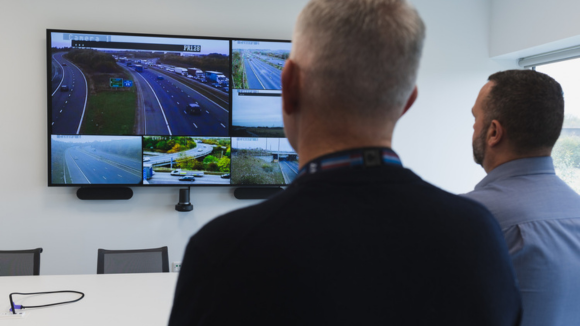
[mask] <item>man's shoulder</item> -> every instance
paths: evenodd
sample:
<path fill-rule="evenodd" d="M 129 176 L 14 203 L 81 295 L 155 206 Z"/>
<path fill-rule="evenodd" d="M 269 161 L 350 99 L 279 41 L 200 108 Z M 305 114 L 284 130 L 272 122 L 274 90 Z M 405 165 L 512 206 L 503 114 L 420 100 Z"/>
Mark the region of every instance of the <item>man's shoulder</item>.
<path fill-rule="evenodd" d="M 474 191 L 461 195 L 482 204 L 491 211 L 503 228 L 513 225 L 532 221 L 579 217 L 580 205 L 580 196 L 558 177 L 554 175 L 527 175 L 498 180 L 477 188 Z"/>

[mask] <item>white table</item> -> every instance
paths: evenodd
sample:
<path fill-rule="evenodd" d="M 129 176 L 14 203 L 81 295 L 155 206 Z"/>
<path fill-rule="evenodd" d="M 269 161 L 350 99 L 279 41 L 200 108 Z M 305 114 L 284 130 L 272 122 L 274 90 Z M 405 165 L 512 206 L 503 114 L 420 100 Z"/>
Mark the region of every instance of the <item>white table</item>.
<path fill-rule="evenodd" d="M 70 290 L 84 292 L 85 296 L 80 302 L 43 308 L 25 309 L 25 317 L 17 319 L 0 319 L 0 324 L 4 326 L 53 325 L 65 326 L 118 325 L 137 325 L 141 326 L 152 325 L 158 326 L 167 324 L 173 300 L 173 296 L 178 273 L 143 273 L 141 274 L 127 274 L 32 276 L 0 277 L 0 311 L 5 312 L 10 308 L 10 304 L 8 295 L 13 292 L 36 292 Z M 15 304 L 32 305 L 38 305 L 61 301 L 72 300 L 80 296 L 76 294 L 52 294 L 37 296 L 13 296 Z"/>

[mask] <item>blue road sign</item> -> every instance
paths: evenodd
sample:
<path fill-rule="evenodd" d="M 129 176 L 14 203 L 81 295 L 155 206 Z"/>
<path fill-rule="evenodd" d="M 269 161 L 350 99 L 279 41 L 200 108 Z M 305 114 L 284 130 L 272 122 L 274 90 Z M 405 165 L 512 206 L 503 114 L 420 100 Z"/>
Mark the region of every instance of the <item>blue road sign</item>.
<path fill-rule="evenodd" d="M 133 86 L 133 82 L 130 80 L 125 80 L 124 82 L 124 86 L 127 87 L 131 87 Z"/>

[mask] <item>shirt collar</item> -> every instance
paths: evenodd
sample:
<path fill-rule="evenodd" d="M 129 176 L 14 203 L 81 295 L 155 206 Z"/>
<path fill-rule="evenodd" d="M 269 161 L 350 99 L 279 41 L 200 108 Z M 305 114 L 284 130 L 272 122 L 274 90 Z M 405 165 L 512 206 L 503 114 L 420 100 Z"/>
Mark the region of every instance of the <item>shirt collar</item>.
<path fill-rule="evenodd" d="M 513 160 L 500 165 L 494 169 L 483 179 L 475 186 L 475 190 L 478 190 L 493 182 L 511 177 L 528 175 L 543 174 L 555 174 L 555 171 L 552 158 L 549 155 L 544 157 L 536 157 Z"/>
<path fill-rule="evenodd" d="M 392 149 L 384 147 L 386 148 L 361 148 L 336 152 L 319 157 L 305 164 L 299 172 L 298 177 L 308 174 L 316 174 L 317 172 L 343 168 L 364 168 L 385 165 L 393 165 L 401 167 L 402 165 L 401 161 L 397 154 Z"/>

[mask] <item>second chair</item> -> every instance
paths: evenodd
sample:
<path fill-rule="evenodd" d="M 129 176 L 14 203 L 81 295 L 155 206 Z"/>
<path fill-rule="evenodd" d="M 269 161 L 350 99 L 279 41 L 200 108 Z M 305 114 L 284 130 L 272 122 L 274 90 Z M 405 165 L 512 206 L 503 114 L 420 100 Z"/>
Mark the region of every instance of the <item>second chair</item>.
<path fill-rule="evenodd" d="M 130 273 L 148 273 L 169 272 L 168 253 L 168 249 L 165 245 L 164 247 L 159 248 L 132 250 L 112 250 L 98 249 L 97 274 Z"/>

